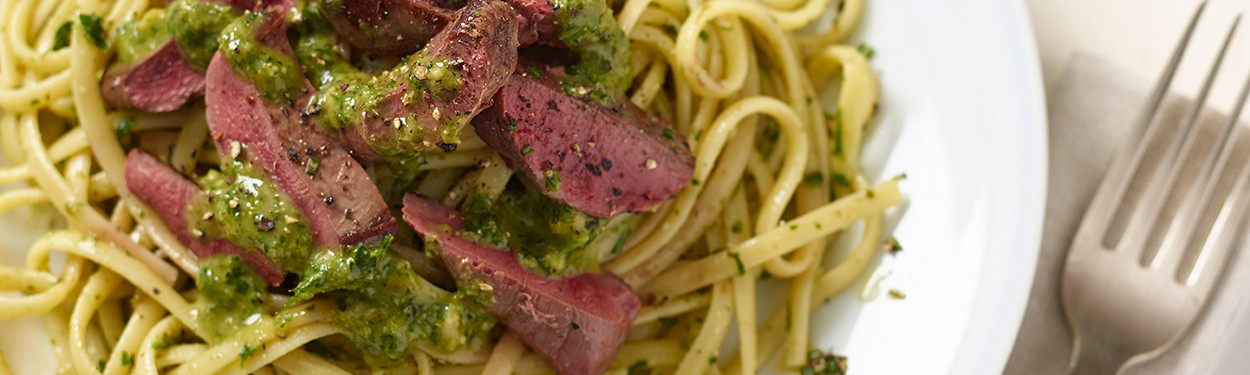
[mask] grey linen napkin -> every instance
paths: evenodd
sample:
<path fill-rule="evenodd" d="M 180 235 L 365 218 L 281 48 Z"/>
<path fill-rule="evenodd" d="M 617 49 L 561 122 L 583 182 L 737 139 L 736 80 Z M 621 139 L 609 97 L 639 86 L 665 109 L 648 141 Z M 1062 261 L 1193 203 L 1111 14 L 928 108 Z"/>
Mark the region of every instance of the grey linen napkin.
<path fill-rule="evenodd" d="M 1060 296 L 1060 276 L 1071 239 L 1116 150 L 1131 134 L 1129 126 L 1148 96 L 1152 80 L 1128 74 L 1107 62 L 1088 55 L 1076 54 L 1070 62 L 1060 83 L 1049 97 L 1049 166 L 1048 199 L 1042 242 L 1034 282 L 1025 315 L 1004 374 L 1065 374 L 1071 348 L 1072 334 L 1065 321 Z M 1198 321 L 1173 349 L 1156 359 L 1129 369 L 1128 374 L 1208 374 L 1212 371 L 1242 298 L 1250 288 L 1250 256 L 1241 256 L 1245 245 L 1228 258 L 1230 268 L 1207 307 L 1198 317 Z M 1163 108 L 1163 115 L 1179 118 L 1192 103 L 1184 98 L 1169 98 Z M 1221 121 L 1223 116 L 1210 112 L 1203 114 L 1203 123 Z M 1239 135 L 1247 136 L 1243 128 Z"/>

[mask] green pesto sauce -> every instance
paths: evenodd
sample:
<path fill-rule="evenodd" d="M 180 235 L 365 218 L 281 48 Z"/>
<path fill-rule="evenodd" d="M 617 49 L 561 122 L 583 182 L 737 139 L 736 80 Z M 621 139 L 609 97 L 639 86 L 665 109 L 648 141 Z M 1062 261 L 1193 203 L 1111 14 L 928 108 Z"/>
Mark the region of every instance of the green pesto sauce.
<path fill-rule="evenodd" d="M 333 292 L 337 308 L 332 313 L 332 319 L 342 332 L 362 350 L 372 364 L 389 364 L 408 356 L 417 345 L 424 344 L 447 352 L 478 347 L 487 341 L 496 322 L 487 312 L 492 302 L 491 295 L 475 284 L 459 288 L 456 292 L 447 292 L 416 276 L 408 262 L 389 251 L 389 237 L 380 244 L 372 246 L 359 245 L 352 248 L 323 250 L 313 257 L 302 275 L 302 281 L 293 291 L 292 304 L 319 294 Z"/>
<path fill-rule="evenodd" d="M 325 294 L 337 302 L 337 309 L 332 312 L 332 320 L 348 338 L 366 353 L 371 364 L 382 366 L 391 364 L 410 354 L 417 345 L 424 345 L 449 352 L 467 348 L 476 348 L 487 342 L 496 322 L 487 312 L 492 302 L 490 293 L 470 282 L 455 292 L 447 292 L 418 277 L 407 261 L 390 251 L 390 237 L 375 245 L 359 245 L 343 248 L 317 248 L 302 214 L 279 188 L 265 178 L 263 173 L 246 162 L 232 161 L 224 164 L 222 172 L 211 171 L 199 180 L 206 198 L 188 208 L 188 220 L 207 237 L 225 238 L 250 251 L 262 251 L 284 269 L 301 276 L 288 306 Z M 220 338 L 228 337 L 259 318 L 265 282 L 236 257 L 209 258 L 202 266 L 198 287 L 201 291 L 200 318 Z"/>
<path fill-rule="evenodd" d="M 506 191 L 495 203 L 483 196 L 472 197 L 465 210 L 467 220 L 464 231 L 469 237 L 488 246 L 513 249 L 520 264 L 529 271 L 549 276 L 567 276 L 587 272 L 597 272 L 599 265 L 598 254 L 587 247 L 600 233 L 603 226 L 600 220 L 529 189 L 525 191 Z"/>
<path fill-rule="evenodd" d="M 297 20 L 293 27 L 298 31 L 300 36 L 293 47 L 299 64 L 304 67 L 307 78 L 318 88 L 328 87 L 332 83 L 345 79 L 351 82 L 369 76 L 353 66 L 349 60 L 344 57 L 345 53 L 337 42 L 337 35 L 325 17 L 320 2 L 309 2 L 304 8 L 293 7 L 288 18 Z"/>
<path fill-rule="evenodd" d="M 462 83 L 460 69 L 449 59 L 418 52 L 409 56 L 393 69 L 380 73 L 363 72 L 352 65 L 341 50 L 335 33 L 324 16 L 324 11 L 319 2 L 311 2 L 298 13 L 300 37 L 295 46 L 295 53 L 307 76 L 318 87 L 318 94 L 313 98 L 319 123 L 332 130 L 346 130 L 358 125 L 370 114 L 377 113 L 377 107 L 385 97 L 407 83 L 406 94 L 402 99 L 406 104 L 418 101 L 427 95 L 436 100 L 442 100 L 457 92 Z M 423 150 L 437 143 L 459 143 L 461 129 L 469 120 L 468 116 L 440 113 L 418 119 L 411 116 L 383 119 L 395 129 L 395 136 L 365 139 L 371 147 L 389 161 L 407 162 L 420 157 Z M 435 128 L 438 139 L 426 139 L 427 129 Z"/>
<path fill-rule="evenodd" d="M 137 19 L 127 22 L 118 27 L 116 31 L 114 45 L 116 49 L 116 54 L 119 64 L 130 65 L 150 55 L 165 44 L 171 36 L 168 31 L 165 21 L 165 12 L 158 10 L 149 10 Z"/>
<path fill-rule="evenodd" d="M 194 0 L 176 0 L 169 5 L 165 12 L 165 17 L 168 21 L 168 29 L 177 42 L 181 53 L 192 65 L 203 69 L 207 67 L 217 49 L 220 33 L 234 20 L 241 14 L 231 6 L 210 1 Z"/>
<path fill-rule="evenodd" d="M 263 45 L 256 38 L 256 30 L 268 20 L 265 13 L 249 12 L 229 24 L 221 33 L 219 41 L 223 57 L 230 62 L 234 72 L 246 80 L 253 83 L 264 98 L 270 101 L 283 101 L 293 99 L 303 84 L 302 71 L 292 58 L 281 52 Z"/>
<path fill-rule="evenodd" d="M 554 0 L 557 37 L 579 56 L 579 62 L 564 69 L 569 76 L 560 82 L 561 87 L 566 93 L 585 98 L 600 104 L 609 104 L 622 95 L 629 86 L 632 72 L 629 48 L 629 40 L 613 16 L 612 11 L 604 0 Z"/>
<path fill-rule="evenodd" d="M 199 182 L 207 199 L 200 200 L 187 210 L 187 221 L 208 237 L 225 238 L 245 249 L 261 251 L 282 268 L 290 272 L 302 271 L 315 244 L 302 212 L 286 198 L 285 193 L 248 162 L 230 161 L 222 165 L 222 172 L 210 171 L 200 178 Z"/>
<path fill-rule="evenodd" d="M 263 307 L 265 297 L 266 283 L 254 270 L 238 256 L 216 256 L 202 259 L 196 284 L 201 296 L 196 301 L 196 319 L 209 335 L 211 340 L 218 341 L 232 336 L 244 328 L 261 322 L 265 314 Z"/>
<path fill-rule="evenodd" d="M 230 22 L 239 17 L 241 13 L 228 5 L 198 0 L 175 0 L 165 10 L 153 9 L 144 13 L 142 17 L 123 24 L 117 28 L 114 43 L 119 64 L 127 65 L 143 59 L 161 47 L 172 37 L 176 40 L 181 53 L 192 65 L 202 69 L 206 68 L 217 48 L 219 34 Z"/>

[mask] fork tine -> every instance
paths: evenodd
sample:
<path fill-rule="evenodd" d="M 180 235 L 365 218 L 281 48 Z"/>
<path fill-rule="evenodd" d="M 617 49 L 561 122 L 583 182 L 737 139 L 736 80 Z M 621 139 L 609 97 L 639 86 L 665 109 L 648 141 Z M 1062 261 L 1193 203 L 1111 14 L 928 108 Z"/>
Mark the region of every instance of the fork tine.
<path fill-rule="evenodd" d="M 1233 248 L 1239 243 L 1243 235 L 1247 209 L 1250 203 L 1250 172 L 1250 163 L 1245 163 L 1236 175 L 1236 183 L 1226 200 L 1213 202 L 1220 211 L 1211 224 L 1209 233 L 1205 230 L 1198 232 L 1209 235 L 1194 239 L 1203 241 L 1191 270 L 1178 270 L 1177 278 L 1182 284 L 1193 285 L 1199 294 L 1208 295 Z"/>
<path fill-rule="evenodd" d="M 1135 148 L 1127 146 L 1135 143 L 1140 144 L 1140 140 L 1154 132 L 1157 126 L 1152 126 L 1152 121 L 1167 93 L 1199 20 L 1205 9 L 1207 2 L 1203 0 L 1196 8 L 1161 75 L 1158 79 L 1139 116 L 1131 126 L 1132 131 L 1124 146 L 1118 148 L 1116 155 L 1096 193 L 1092 200 L 1075 238 L 1103 243 L 1103 237 L 1120 202 L 1129 187 L 1131 172 L 1137 170 L 1141 158 L 1135 158 Z"/>
<path fill-rule="evenodd" d="M 1170 89 L 1171 83 L 1179 66 L 1191 37 L 1196 29 L 1197 23 L 1207 4 L 1207 0 L 1203 0 L 1198 6 L 1187 25 L 1184 33 L 1174 50 L 1163 73 L 1159 78 L 1148 99 L 1142 118 L 1138 119 L 1139 123 L 1138 128 L 1145 128 L 1145 123 L 1149 123 L 1156 113 L 1167 93 Z"/>
<path fill-rule="evenodd" d="M 1236 180 L 1236 185 L 1230 189 L 1221 184 L 1228 177 L 1244 179 L 1241 165 L 1246 163 L 1245 151 L 1236 148 L 1239 139 L 1237 122 L 1250 98 L 1250 76 L 1246 77 L 1233 110 L 1225 120 L 1223 141 L 1217 150 L 1218 157 L 1202 180 L 1200 194 L 1193 200 L 1187 200 L 1173 221 L 1160 248 L 1161 255 L 1155 258 L 1154 264 L 1169 270 L 1182 260 L 1197 259 L 1176 269 L 1178 280 L 1192 285 L 1193 277 L 1201 273 L 1204 259 L 1210 251 L 1220 251 L 1221 246 L 1212 247 L 1209 239 L 1223 232 L 1223 227 L 1228 226 L 1234 230 L 1240 229 L 1239 217 L 1230 218 L 1225 211 L 1235 204 L 1241 204 L 1239 200 L 1250 198 L 1241 197 L 1243 189 L 1247 189 L 1244 181 Z M 1186 254 L 1197 251 L 1197 255 Z"/>
<path fill-rule="evenodd" d="M 1170 142 L 1157 170 L 1146 186 L 1146 190 L 1137 205 L 1134 215 L 1130 218 L 1123 234 L 1123 240 L 1115 248 L 1133 256 L 1149 256 L 1154 244 L 1161 237 L 1151 235 L 1167 233 L 1169 226 L 1182 225 L 1192 226 L 1192 223 L 1182 223 L 1178 220 L 1173 220 L 1179 207 L 1194 194 L 1188 194 L 1197 181 L 1205 181 L 1219 154 L 1202 146 L 1202 129 L 1198 129 L 1198 120 L 1224 60 L 1240 21 L 1239 14 L 1229 28 L 1222 45 L 1206 77 L 1202 87 L 1180 129 L 1181 139 Z M 1167 254 L 1164 249 L 1176 249 L 1181 246 L 1159 247 L 1161 254 L 1155 254 L 1151 266 L 1158 266 L 1158 260 L 1162 257 L 1176 257 L 1176 254 Z M 1221 134 L 1226 136 L 1232 128 L 1228 127 Z"/>

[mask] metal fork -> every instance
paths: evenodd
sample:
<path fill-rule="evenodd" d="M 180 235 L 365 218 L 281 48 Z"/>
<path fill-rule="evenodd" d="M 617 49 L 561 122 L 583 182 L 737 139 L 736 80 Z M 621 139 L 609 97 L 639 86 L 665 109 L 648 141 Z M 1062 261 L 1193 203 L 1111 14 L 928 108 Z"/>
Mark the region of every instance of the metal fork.
<path fill-rule="evenodd" d="M 1234 125 L 1250 92 L 1250 79 L 1244 84 L 1235 108 L 1225 122 L 1205 127 L 1199 118 L 1241 16 L 1234 21 L 1197 97 L 1180 123 L 1164 121 L 1160 109 L 1206 2 L 1197 7 L 1165 70 L 1155 86 L 1134 126 L 1136 141 L 1120 149 L 1089 206 L 1069 249 L 1062 279 L 1061 291 L 1065 314 L 1075 337 L 1069 368 L 1071 374 L 1115 374 L 1132 365 L 1155 358 L 1175 344 L 1205 304 L 1222 271 L 1225 259 L 1239 242 L 1250 196 L 1250 141 Z"/>

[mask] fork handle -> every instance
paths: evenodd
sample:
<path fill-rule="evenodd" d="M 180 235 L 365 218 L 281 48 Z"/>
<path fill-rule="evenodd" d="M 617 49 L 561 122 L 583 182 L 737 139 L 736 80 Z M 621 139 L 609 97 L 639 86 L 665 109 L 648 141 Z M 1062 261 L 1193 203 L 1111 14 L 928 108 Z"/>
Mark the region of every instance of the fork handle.
<path fill-rule="evenodd" d="M 1074 346 L 1069 365 L 1069 375 L 1111 375 L 1120 373 L 1125 363 L 1136 354 L 1116 344 L 1114 340 L 1106 340 L 1089 334 L 1084 337 L 1078 337 L 1074 342 Z"/>

